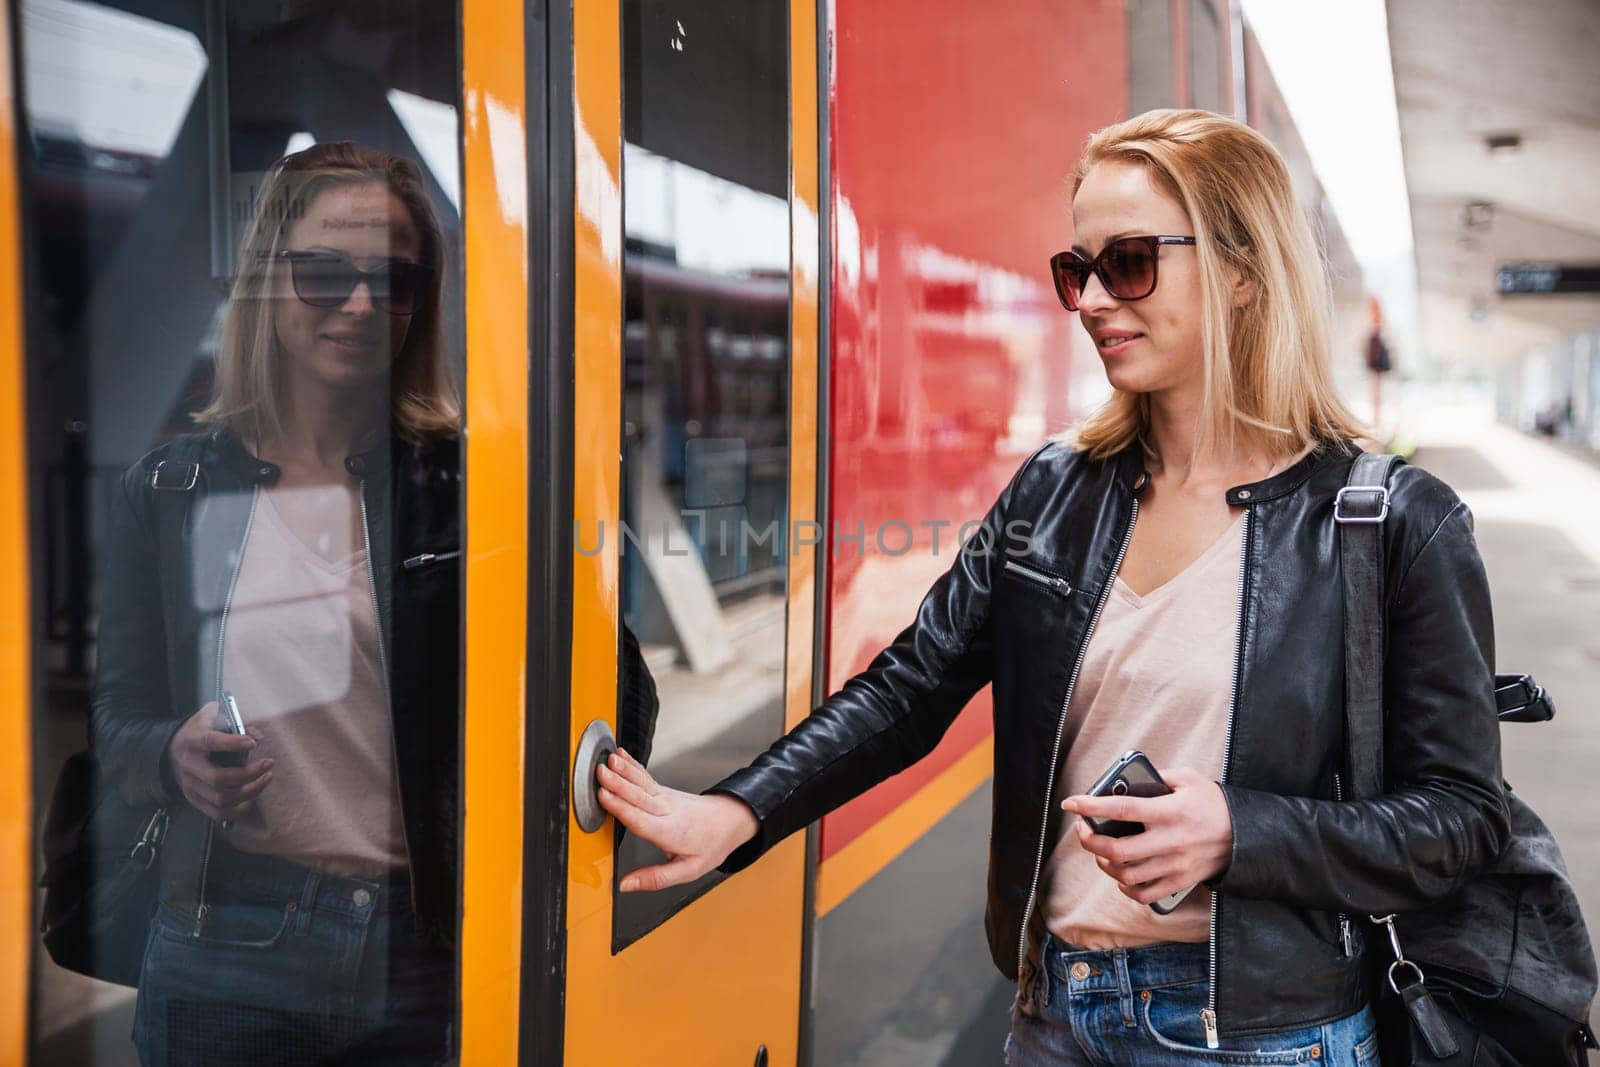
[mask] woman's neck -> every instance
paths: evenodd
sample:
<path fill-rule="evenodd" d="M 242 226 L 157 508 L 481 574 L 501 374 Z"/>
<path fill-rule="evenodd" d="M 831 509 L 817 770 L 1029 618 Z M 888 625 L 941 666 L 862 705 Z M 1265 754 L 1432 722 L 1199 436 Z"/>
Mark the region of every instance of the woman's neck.
<path fill-rule="evenodd" d="M 1202 405 L 1198 396 L 1175 397 L 1169 394 L 1150 395 L 1150 441 L 1159 458 L 1151 464 L 1152 474 L 1175 488 L 1223 485 L 1229 486 L 1262 479 L 1275 467 L 1275 461 L 1257 435 L 1241 429 L 1232 447 L 1225 441 L 1215 441 L 1195 455 L 1194 446 L 1199 434 Z"/>
<path fill-rule="evenodd" d="M 280 415 L 278 432 L 255 443 L 259 455 L 330 467 L 341 467 L 345 459 L 374 447 L 389 430 L 389 405 L 386 378 L 379 388 L 364 388 L 360 390 L 335 390 L 286 384 L 278 408 Z"/>

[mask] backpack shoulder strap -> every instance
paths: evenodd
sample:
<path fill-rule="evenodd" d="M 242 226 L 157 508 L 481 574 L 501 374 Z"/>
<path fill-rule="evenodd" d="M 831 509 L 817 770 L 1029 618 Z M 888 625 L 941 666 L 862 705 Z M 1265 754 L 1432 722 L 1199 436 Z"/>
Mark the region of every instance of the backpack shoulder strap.
<path fill-rule="evenodd" d="M 196 433 L 183 435 L 172 440 L 164 456 L 151 470 L 147 484 L 154 494 L 157 514 L 157 533 L 162 544 L 181 544 L 186 520 L 191 508 L 195 492 L 203 475 L 199 460 L 210 435 Z"/>
<path fill-rule="evenodd" d="M 1334 519 L 1339 526 L 1344 598 L 1344 629 L 1346 708 L 1346 753 L 1352 800 L 1376 796 L 1383 790 L 1383 666 L 1384 662 L 1383 553 L 1381 525 L 1388 512 L 1388 477 L 1401 457 L 1363 452 L 1354 459 L 1346 485 L 1336 495 Z"/>

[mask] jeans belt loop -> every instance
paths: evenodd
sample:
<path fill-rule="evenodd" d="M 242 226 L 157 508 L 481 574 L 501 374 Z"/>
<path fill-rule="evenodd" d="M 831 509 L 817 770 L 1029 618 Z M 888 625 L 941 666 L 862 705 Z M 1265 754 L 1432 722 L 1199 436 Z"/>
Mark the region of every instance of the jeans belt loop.
<path fill-rule="evenodd" d="M 1046 943 L 1039 945 L 1036 959 L 1028 960 L 1033 972 L 1029 987 L 1029 999 L 1035 1014 L 1042 1016 L 1048 1007 L 1050 999 L 1051 972 L 1049 958 L 1049 947 Z"/>
<path fill-rule="evenodd" d="M 303 884 L 296 917 L 294 933 L 300 936 L 308 935 L 311 922 L 311 916 L 322 877 L 321 872 L 313 871 L 308 874 Z"/>
<path fill-rule="evenodd" d="M 1116 972 L 1120 1005 L 1125 1026 L 1133 1026 L 1136 1022 L 1134 1011 L 1134 999 L 1128 962 L 1128 956 L 1126 950 L 1118 949 L 1113 952 L 1113 960 Z"/>

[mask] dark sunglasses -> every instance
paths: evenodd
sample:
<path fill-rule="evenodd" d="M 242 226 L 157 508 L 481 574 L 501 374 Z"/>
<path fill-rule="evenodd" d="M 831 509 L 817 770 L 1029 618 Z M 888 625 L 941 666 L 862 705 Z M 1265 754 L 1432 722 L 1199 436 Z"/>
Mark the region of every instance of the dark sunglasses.
<path fill-rule="evenodd" d="M 1083 290 L 1091 273 L 1099 277 L 1108 294 L 1119 300 L 1132 301 L 1148 297 L 1156 288 L 1159 247 L 1163 245 L 1196 245 L 1196 237 L 1186 236 L 1149 235 L 1124 237 L 1110 243 L 1091 261 L 1070 250 L 1057 253 L 1049 260 L 1058 297 L 1068 311 L 1076 311 Z"/>
<path fill-rule="evenodd" d="M 374 306 L 392 315 L 411 315 L 417 311 L 427 290 L 431 269 L 425 265 L 400 259 L 389 260 L 368 270 L 360 269 L 349 256 L 336 252 L 286 250 L 277 253 L 277 258 L 288 262 L 295 294 L 304 304 L 321 309 L 338 307 L 348 300 L 358 284 L 365 283 Z"/>

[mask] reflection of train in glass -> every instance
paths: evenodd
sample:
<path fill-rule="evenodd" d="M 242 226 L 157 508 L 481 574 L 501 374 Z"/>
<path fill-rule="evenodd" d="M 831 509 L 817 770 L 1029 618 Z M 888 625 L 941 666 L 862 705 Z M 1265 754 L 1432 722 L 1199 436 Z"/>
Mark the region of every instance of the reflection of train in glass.
<path fill-rule="evenodd" d="M 981 924 L 991 738 L 982 694 L 924 760 L 785 843 L 747 871 L 655 899 L 615 893 L 618 874 L 644 860 L 609 824 L 585 833 L 573 815 L 578 740 L 593 719 L 616 723 L 621 625 L 637 633 L 662 699 L 653 765 L 673 783 L 701 789 L 751 756 L 866 663 L 904 624 L 973 519 L 1030 449 L 1104 395 L 1097 356 L 1051 292 L 1046 257 L 1069 242 L 1063 179 L 1085 134 L 1135 109 L 1192 104 L 1249 115 L 1289 156 L 1327 238 L 1345 336 L 1361 331 L 1357 275 L 1249 32 L 1220 0 L 1026 0 L 980 21 L 953 3 L 693 3 L 686 7 L 498 1 L 193 5 L 27 0 L 5 14 L 6 150 L 0 164 L 0 465 L 19 472 L 0 496 L 0 701 L 18 710 L 0 725 L 0 1062 L 125 1064 L 133 992 L 57 969 L 35 937 L 38 826 L 59 766 L 81 742 L 95 659 L 97 566 L 114 477 L 151 446 L 183 430 L 209 389 L 218 313 L 252 182 L 278 154 L 320 140 L 360 139 L 421 161 L 449 248 L 446 333 L 466 397 L 464 596 L 459 714 L 465 741 L 459 1049 L 469 1064 L 965 1064 L 998 1060 L 1012 990 L 988 960 Z"/>

